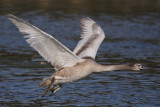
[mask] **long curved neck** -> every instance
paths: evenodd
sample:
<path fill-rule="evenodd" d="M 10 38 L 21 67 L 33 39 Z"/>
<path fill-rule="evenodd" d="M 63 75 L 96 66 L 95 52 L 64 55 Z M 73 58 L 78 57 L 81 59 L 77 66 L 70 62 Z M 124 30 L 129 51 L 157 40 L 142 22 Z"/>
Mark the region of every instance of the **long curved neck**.
<path fill-rule="evenodd" d="M 95 71 L 96 72 L 110 71 L 119 70 L 134 70 L 134 68 L 130 65 L 106 65 L 96 64 Z"/>

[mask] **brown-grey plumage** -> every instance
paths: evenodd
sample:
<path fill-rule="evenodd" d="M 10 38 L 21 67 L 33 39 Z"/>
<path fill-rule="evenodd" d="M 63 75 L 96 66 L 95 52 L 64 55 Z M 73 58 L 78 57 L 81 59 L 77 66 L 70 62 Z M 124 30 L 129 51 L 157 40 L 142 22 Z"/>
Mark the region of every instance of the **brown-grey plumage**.
<path fill-rule="evenodd" d="M 21 33 L 26 34 L 25 38 L 27 38 L 26 40 L 30 45 L 32 47 L 36 50 L 37 50 L 40 55 L 49 62 L 56 68 L 56 72 L 48 78 L 45 78 L 41 81 L 40 86 L 43 87 L 49 86 L 48 87 L 44 92 L 42 96 L 44 96 L 47 92 L 51 91 L 52 93 L 53 94 L 62 88 L 62 84 L 72 82 L 78 80 L 87 76 L 94 72 L 99 72 L 117 70 L 137 70 L 144 69 L 144 68 L 141 64 L 125 65 L 102 65 L 95 62 L 95 57 L 98 49 L 102 41 L 104 40 L 105 36 L 104 32 L 101 28 L 96 22 L 89 18 L 83 18 L 80 20 L 81 28 L 82 28 L 81 39 L 77 45 L 73 52 L 71 51 L 52 36 L 46 33 L 34 26 L 20 19 L 13 15 L 10 14 L 6 16 L 19 28 L 19 29 Z M 57 85 L 54 88 L 53 85 Z"/>

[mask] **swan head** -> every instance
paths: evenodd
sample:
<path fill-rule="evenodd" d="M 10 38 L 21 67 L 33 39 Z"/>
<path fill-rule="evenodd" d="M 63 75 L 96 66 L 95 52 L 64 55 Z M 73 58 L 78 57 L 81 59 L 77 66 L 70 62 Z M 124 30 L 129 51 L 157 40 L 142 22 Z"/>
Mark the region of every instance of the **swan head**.
<path fill-rule="evenodd" d="M 142 70 L 146 68 L 140 64 L 136 64 L 138 63 L 131 65 L 134 71 L 135 70 Z"/>

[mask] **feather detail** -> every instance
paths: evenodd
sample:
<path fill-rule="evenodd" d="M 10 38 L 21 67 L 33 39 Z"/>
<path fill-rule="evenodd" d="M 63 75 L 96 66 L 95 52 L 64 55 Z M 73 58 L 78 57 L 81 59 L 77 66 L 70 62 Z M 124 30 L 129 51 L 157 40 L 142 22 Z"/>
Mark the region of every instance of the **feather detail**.
<path fill-rule="evenodd" d="M 49 62 L 51 62 L 51 64 L 59 69 L 60 68 L 66 67 L 70 67 L 74 65 L 78 62 L 79 62 L 83 61 L 66 47 L 58 41 L 52 36 L 46 33 L 34 26 L 29 23 L 26 22 L 21 19 L 20 19 L 13 15 L 10 14 L 6 16 L 19 28 L 19 29 L 21 33 L 26 34 L 28 34 L 23 37 L 26 38 L 27 43 L 36 50 L 37 50 L 40 55 Z"/>
<path fill-rule="evenodd" d="M 98 24 L 96 24 L 96 22 L 89 18 L 83 18 L 80 20 L 81 28 L 82 28 L 81 37 L 80 36 L 81 40 L 78 43 L 76 47 L 73 52 L 81 58 L 88 57 L 92 57 L 90 58 L 95 59 L 96 54 L 99 47 L 102 41 L 104 40 L 105 36 L 104 32 Z"/>

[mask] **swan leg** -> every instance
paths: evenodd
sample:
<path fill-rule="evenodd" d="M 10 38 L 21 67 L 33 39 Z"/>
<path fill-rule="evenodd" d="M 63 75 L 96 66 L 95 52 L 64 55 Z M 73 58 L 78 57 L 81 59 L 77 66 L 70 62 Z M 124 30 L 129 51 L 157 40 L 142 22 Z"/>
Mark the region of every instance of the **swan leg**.
<path fill-rule="evenodd" d="M 51 96 L 62 88 L 63 85 L 61 84 L 59 84 L 55 86 L 56 87 L 52 89 L 51 92 L 50 96 Z"/>
<path fill-rule="evenodd" d="M 42 95 L 43 98 L 47 93 L 53 89 L 54 89 L 53 86 L 55 79 L 53 76 L 51 83 L 48 87 L 44 92 Z"/>

